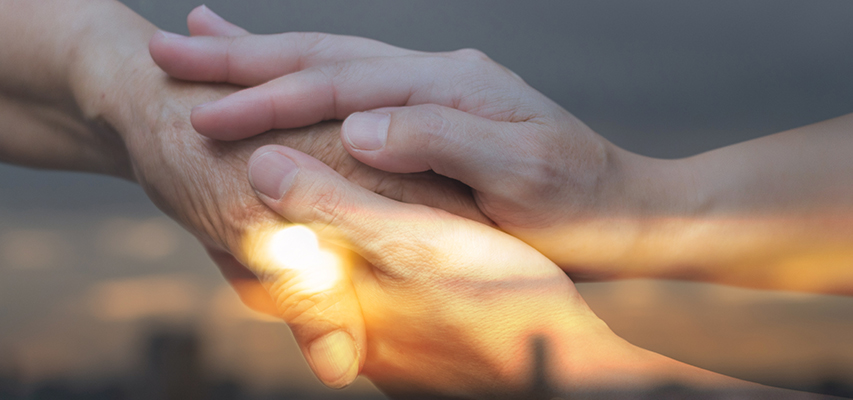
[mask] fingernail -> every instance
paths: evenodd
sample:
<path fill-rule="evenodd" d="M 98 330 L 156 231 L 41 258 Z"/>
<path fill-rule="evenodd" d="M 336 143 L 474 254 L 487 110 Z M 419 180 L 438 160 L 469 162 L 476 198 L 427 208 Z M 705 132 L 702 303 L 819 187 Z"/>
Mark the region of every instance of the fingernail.
<path fill-rule="evenodd" d="M 345 121 L 342 128 L 346 139 L 351 146 L 356 149 L 372 151 L 380 149 L 384 147 L 387 139 L 390 122 L 390 114 L 377 113 L 371 112 L 361 112 L 351 114 Z"/>
<path fill-rule="evenodd" d="M 281 199 L 290 187 L 298 171 L 297 165 L 289 158 L 275 151 L 270 151 L 263 154 L 254 160 L 249 167 L 249 177 L 253 188 L 262 194 L 274 199 Z"/>
<path fill-rule="evenodd" d="M 349 334 L 342 331 L 336 331 L 313 342 L 309 347 L 309 352 L 316 374 L 326 385 L 336 388 L 340 388 L 351 384 L 357 376 L 358 370 L 358 360 L 354 340 Z"/>
<path fill-rule="evenodd" d="M 179 40 L 186 39 L 186 37 L 178 34 L 161 30 L 160 30 L 156 33 L 159 34 L 163 39 L 168 40 Z"/>
<path fill-rule="evenodd" d="M 224 18 L 223 18 L 210 9 L 208 6 L 204 5 L 202 5 L 202 6 L 205 11 L 206 12 L 210 14 L 210 16 L 220 21 L 225 21 Z"/>

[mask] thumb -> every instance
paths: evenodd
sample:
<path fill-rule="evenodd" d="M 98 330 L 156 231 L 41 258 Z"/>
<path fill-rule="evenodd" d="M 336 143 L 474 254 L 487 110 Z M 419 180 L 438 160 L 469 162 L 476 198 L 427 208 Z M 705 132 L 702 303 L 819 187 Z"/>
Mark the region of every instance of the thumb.
<path fill-rule="evenodd" d="M 429 104 L 408 107 L 388 108 L 351 114 L 344 122 L 341 130 L 342 142 L 349 153 L 358 160 L 375 168 L 390 172 L 408 173 L 432 170 L 437 173 L 458 180 L 479 191 L 493 194 L 512 193 L 511 189 L 527 166 L 522 155 L 524 148 L 530 141 L 525 141 L 525 134 L 531 130 L 520 123 L 499 122 L 447 107 Z"/>
<path fill-rule="evenodd" d="M 339 270 L 328 269 L 335 261 L 301 266 L 284 261 L 284 268 L 269 262 L 257 245 L 249 245 L 249 254 L 259 254 L 248 266 L 265 284 L 277 305 L 284 320 L 288 322 L 316 374 L 327 384 L 335 387 L 352 382 L 364 361 L 366 350 L 365 330 L 361 308 L 352 282 L 363 282 L 367 271 L 364 264 L 354 266 L 351 280 Z M 263 202 L 286 219 L 294 223 L 309 224 L 325 237 L 331 236 L 332 226 L 339 230 L 346 242 L 352 243 L 369 263 L 378 265 L 385 245 L 382 238 L 395 236 L 388 233 L 387 224 L 380 226 L 385 218 L 393 219 L 395 212 L 405 206 L 354 185 L 321 162 L 303 153 L 281 146 L 265 146 L 255 151 L 249 162 L 249 179 Z M 313 243 L 303 237 L 295 240 L 294 252 L 288 258 L 298 259 L 306 257 L 306 249 L 316 247 L 316 236 Z M 310 232 L 305 226 L 295 228 Z M 254 243 L 262 243 L 269 240 L 255 240 Z"/>
<path fill-rule="evenodd" d="M 366 334 L 361 308 L 353 287 L 340 262 L 334 255 L 320 248 L 315 236 L 305 226 L 292 226 L 276 229 L 260 229 L 249 235 L 246 248 L 246 267 L 256 275 L 274 304 L 275 314 L 288 324 L 309 365 L 319 379 L 326 385 L 333 388 L 342 388 L 352 383 L 358 375 L 364 363 L 366 352 Z"/>
<path fill-rule="evenodd" d="M 260 227 L 248 230 L 243 248 L 244 266 L 256 276 L 271 297 L 277 315 L 287 322 L 309 365 L 320 380 L 328 386 L 335 388 L 347 386 L 355 380 L 364 364 L 367 351 L 365 327 L 361 307 L 342 257 L 321 246 L 313 232 L 304 226 L 294 225 L 286 227 Z M 285 218 L 297 223 L 310 221 L 293 218 L 293 214 L 286 214 Z M 250 171 L 259 167 L 250 162 Z"/>
<path fill-rule="evenodd" d="M 350 247 L 380 272 L 391 272 L 394 267 L 389 259 L 393 258 L 388 249 L 394 249 L 393 254 L 404 252 L 409 248 L 433 248 L 421 238 L 411 238 L 413 227 L 437 229 L 431 219 L 434 215 L 423 210 L 434 210 L 425 206 L 400 203 L 365 189 L 343 177 L 322 162 L 302 152 L 282 146 L 269 145 L 257 149 L 249 161 L 249 177 L 252 185 L 261 200 L 274 211 L 289 221 L 310 226 L 325 239 Z M 354 269 L 353 274 L 359 274 L 365 271 Z M 358 281 L 361 276 L 354 276 L 353 280 Z"/>
<path fill-rule="evenodd" d="M 322 381 L 331 387 L 340 387 L 352 382 L 363 365 L 366 354 L 366 336 L 362 311 L 352 281 L 364 282 L 365 265 L 353 266 L 351 279 L 334 255 L 312 258 L 311 251 L 322 251 L 309 228 L 297 226 L 274 233 L 262 228 L 248 241 L 247 250 L 250 261 L 245 264 L 259 278 L 271 295 L 283 319 L 289 324 L 311 367 Z M 406 206 L 359 187 L 343 178 L 323 163 L 303 153 L 281 146 L 265 146 L 255 151 L 249 162 L 249 178 L 261 200 L 274 211 L 293 223 L 310 225 L 325 238 L 330 237 L 334 228 L 341 238 L 359 249 L 359 254 L 381 271 L 388 248 L 400 248 L 398 244 L 388 244 L 395 238 L 392 221 L 412 221 L 398 216 L 409 210 Z M 277 262 L 269 252 L 282 253 L 282 248 L 290 249 Z M 294 234 L 307 231 L 308 238 Z"/>

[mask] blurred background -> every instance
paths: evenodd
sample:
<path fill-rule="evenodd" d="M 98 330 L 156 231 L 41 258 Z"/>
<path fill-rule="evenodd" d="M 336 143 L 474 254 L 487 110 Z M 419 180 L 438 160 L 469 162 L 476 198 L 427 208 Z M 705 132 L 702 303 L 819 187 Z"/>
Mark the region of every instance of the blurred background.
<path fill-rule="evenodd" d="M 853 1 L 721 0 L 710 2 L 609 0 L 587 1 L 354 1 L 208 0 L 208 7 L 254 32 L 317 31 L 364 36 L 408 48 L 431 51 L 476 47 L 524 78 L 616 144 L 651 157 L 681 157 L 853 112 Z M 342 392 L 327 391 L 309 372 L 285 325 L 247 311 L 196 242 L 152 206 L 138 186 L 116 179 L 83 174 L 35 171 L 0 164 L 0 398 L 66 399 L 70 398 L 147 399 L 384 398 L 365 380 Z M 701 284 L 640 280 L 578 285 L 590 305 L 619 335 L 640 346 L 707 369 L 760 383 L 853 396 L 853 298 L 749 290 Z M 199 2 L 183 0 L 127 0 L 123 2 L 162 28 L 186 34 L 185 16 Z"/>

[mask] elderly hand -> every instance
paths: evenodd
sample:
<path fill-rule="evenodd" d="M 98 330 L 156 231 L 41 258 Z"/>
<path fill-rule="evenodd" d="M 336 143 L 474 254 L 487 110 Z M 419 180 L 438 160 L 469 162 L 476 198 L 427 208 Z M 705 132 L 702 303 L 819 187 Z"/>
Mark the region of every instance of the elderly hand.
<path fill-rule="evenodd" d="M 246 236 L 282 224 L 281 217 L 260 202 L 246 180 L 246 164 L 252 151 L 263 144 L 280 143 L 311 153 L 354 181 L 385 195 L 405 201 L 430 203 L 485 221 L 463 185 L 433 174 L 401 177 L 367 167 L 349 156 L 339 142 L 339 124 L 327 124 L 285 134 L 273 133 L 244 142 L 222 143 L 195 134 L 188 119 L 193 105 L 225 96 L 236 89 L 223 85 L 190 84 L 170 79 L 152 60 L 146 47 L 156 28 L 118 2 L 50 0 L 49 5 L 26 2 L 3 3 L 0 31 L 12 28 L 12 35 L 0 35 L 0 54 L 16 61 L 0 66 L 0 114 L 11 117 L 0 124 L 0 158 L 27 165 L 95 171 L 138 181 L 159 208 L 183 225 L 201 241 L 245 301 L 254 308 L 284 317 L 317 374 L 326 384 L 337 387 L 350 383 L 355 377 L 366 355 L 364 326 L 358 301 L 350 284 L 344 282 L 327 290 L 328 298 L 314 297 L 292 305 L 302 312 L 279 315 L 276 305 L 289 305 L 293 298 L 270 297 L 247 267 L 252 267 L 246 251 Z M 323 357 L 324 339 L 330 332 L 346 332 L 356 353 L 344 376 L 313 360 Z"/>
<path fill-rule="evenodd" d="M 202 134 L 221 139 L 239 139 L 273 127 L 295 127 L 325 119 L 346 119 L 342 131 L 343 144 L 354 157 L 374 167 L 393 172 L 434 171 L 468 184 L 480 209 L 500 227 L 537 248 L 577 279 L 640 277 L 689 279 L 751 287 L 853 294 L 851 208 L 853 194 L 850 132 L 853 114 L 678 160 L 655 160 L 624 151 L 605 141 L 573 116 L 525 84 L 519 77 L 476 51 L 425 53 L 405 50 L 362 38 L 300 33 L 255 37 L 202 8 L 191 14 L 191 22 L 235 37 L 225 38 L 179 38 L 166 42 L 156 35 L 151 45 L 156 60 L 172 75 L 183 79 L 261 85 L 194 109 L 192 123 Z"/>
<path fill-rule="evenodd" d="M 681 170 L 617 149 L 555 103 L 525 84 L 518 76 L 474 50 L 440 53 L 416 52 L 361 38 L 318 34 L 289 33 L 269 36 L 250 35 L 202 7 L 190 14 L 190 21 L 211 31 L 229 32 L 229 37 L 183 37 L 158 33 L 150 43 L 154 60 L 173 77 L 196 81 L 226 82 L 253 87 L 193 109 L 192 124 L 202 135 L 221 140 L 243 139 L 274 128 L 293 128 L 331 119 L 346 119 L 342 129 L 343 144 L 356 159 L 381 170 L 404 173 L 432 171 L 458 180 L 473 188 L 473 197 L 482 211 L 501 228 L 531 244 L 575 277 L 590 278 L 639 275 L 645 270 L 632 268 L 643 251 L 638 234 L 644 230 L 643 222 L 664 212 L 681 212 L 679 206 L 663 198 L 672 182 L 682 182 Z"/>
<path fill-rule="evenodd" d="M 246 181 L 246 163 L 252 150 L 266 143 L 286 144 L 313 154 L 363 186 L 402 200 L 430 203 L 483 219 L 460 185 L 435 175 L 423 174 L 413 178 L 403 178 L 367 167 L 351 158 L 340 145 L 338 125 L 321 125 L 305 130 L 261 136 L 251 141 L 227 143 L 212 141 L 194 133 L 187 119 L 192 105 L 222 96 L 233 89 L 182 83 L 170 79 L 157 68 L 145 53 L 137 59 L 136 73 L 125 82 L 127 99 L 110 103 L 121 105 L 115 114 L 108 113 L 113 123 L 124 136 L 135 178 L 159 207 L 196 235 L 206 246 L 247 303 L 253 305 L 253 299 L 263 298 L 254 287 L 254 277 L 240 266 L 253 267 L 245 251 L 245 238 L 249 233 L 279 225 L 282 220 L 258 200 Z M 288 304 L 301 310 L 297 313 L 276 313 L 288 322 L 314 370 L 327 385 L 338 387 L 349 383 L 354 379 L 367 350 L 357 298 L 348 283 L 342 283 L 324 292 L 325 296 L 299 300 L 279 294 L 272 299 L 278 304 Z M 324 348 L 318 343 L 332 331 L 345 331 L 354 341 L 352 345 L 357 352 L 347 375 L 341 375 L 314 360 L 324 356 L 311 348 Z M 270 311 L 269 306 L 255 306 Z"/>

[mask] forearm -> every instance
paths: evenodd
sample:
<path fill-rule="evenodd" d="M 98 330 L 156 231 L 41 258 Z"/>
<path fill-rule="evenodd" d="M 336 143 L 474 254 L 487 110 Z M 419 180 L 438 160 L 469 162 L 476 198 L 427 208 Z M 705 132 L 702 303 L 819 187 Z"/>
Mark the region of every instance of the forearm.
<path fill-rule="evenodd" d="M 569 232 L 581 244 L 572 260 L 582 264 L 610 266 L 623 277 L 680 278 L 753 287 L 844 294 L 853 294 L 853 159 L 853 114 L 835 119 L 719 149 L 682 160 L 654 160 L 630 154 L 619 157 L 622 186 L 608 196 L 623 199 L 624 203 L 614 208 L 609 217 L 578 226 Z"/>
<path fill-rule="evenodd" d="M 717 251 L 723 259 L 717 271 L 747 284 L 765 282 L 767 286 L 853 295 L 853 135 L 853 114 L 717 150 L 697 156 L 690 161 L 700 187 L 699 192 L 703 203 L 707 242 L 716 245 Z M 734 239 L 749 246 L 735 244 Z"/>
<path fill-rule="evenodd" d="M 637 347 L 618 337 L 604 325 L 600 330 L 599 334 L 591 337 L 568 334 L 573 328 L 569 323 L 562 333 L 558 333 L 549 338 L 545 346 L 546 351 L 540 379 L 545 381 L 548 396 L 578 399 L 634 399 L 657 398 L 663 391 L 671 398 L 697 398 L 721 399 L 736 398 L 763 399 L 826 399 L 832 397 L 766 386 L 730 377 L 680 362 L 656 353 Z M 559 322 L 552 325 L 560 332 Z"/>
<path fill-rule="evenodd" d="M 571 398 L 583 399 L 587 398 L 594 399 L 600 398 L 617 399 L 639 399 L 654 398 L 666 392 L 668 398 L 685 398 L 729 399 L 733 398 L 756 399 L 814 400 L 835 398 L 830 396 L 761 385 L 726 376 L 683 363 L 643 349 L 635 347 L 610 365 L 611 370 L 604 370 L 589 383 L 571 391 L 558 392 L 559 395 L 567 395 Z"/>
<path fill-rule="evenodd" d="M 35 167 L 91 171 L 129 177 L 126 155 L 121 141 L 111 128 L 100 121 L 95 110 L 100 90 L 115 80 L 116 67 L 133 52 L 144 48 L 152 28 L 147 29 L 143 20 L 117 2 L 102 0 L 39 1 L 0 1 L 0 59 L 5 60 L 0 67 L 0 160 Z"/>

